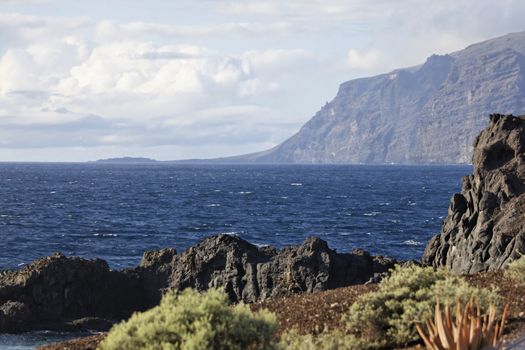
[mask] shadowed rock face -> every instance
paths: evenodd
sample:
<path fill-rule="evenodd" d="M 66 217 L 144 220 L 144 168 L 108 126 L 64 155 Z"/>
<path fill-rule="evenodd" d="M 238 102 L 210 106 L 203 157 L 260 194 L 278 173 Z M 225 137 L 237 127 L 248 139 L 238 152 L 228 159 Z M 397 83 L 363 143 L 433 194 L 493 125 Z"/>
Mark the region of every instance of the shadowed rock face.
<path fill-rule="evenodd" d="M 489 125 L 477 138 L 474 144 L 473 164 L 475 173 L 463 178 L 462 191 L 452 197 L 447 217 L 442 227 L 441 233 L 433 238 L 428 244 L 422 259 L 423 263 L 435 266 L 447 266 L 456 272 L 469 274 L 481 271 L 497 270 L 525 253 L 525 116 L 517 117 L 510 115 L 491 115 Z"/>
<path fill-rule="evenodd" d="M 340 254 L 328 248 L 327 243 L 317 238 L 309 238 L 302 245 L 279 250 L 269 247 L 258 247 L 234 236 L 220 235 L 211 237 L 180 254 L 171 248 L 153 252 L 146 252 L 139 266 L 133 269 L 118 271 L 110 270 L 106 262 L 100 259 L 88 260 L 59 254 L 37 260 L 17 271 L 7 271 L 0 274 L 0 332 L 15 332 L 38 328 L 42 329 L 106 329 L 111 323 L 107 320 L 117 320 L 127 317 L 133 312 L 157 305 L 165 289 L 183 290 L 190 287 L 201 291 L 214 287 L 224 287 L 233 301 L 252 302 L 266 298 L 300 292 L 313 292 L 365 282 L 392 267 L 395 262 L 391 259 L 371 256 L 360 249 L 348 254 Z"/>
<path fill-rule="evenodd" d="M 67 257 L 61 254 L 55 255 L 37 260 L 17 271 L 4 272 L 0 277 L 0 331 L 17 331 L 29 329 L 40 323 L 52 323 L 94 316 L 103 318 L 118 319 L 129 316 L 133 311 L 143 309 L 144 294 L 138 275 L 117 271 L 111 271 L 105 261 L 99 259 L 91 260 Z M 59 328 L 76 328 L 70 325 Z"/>

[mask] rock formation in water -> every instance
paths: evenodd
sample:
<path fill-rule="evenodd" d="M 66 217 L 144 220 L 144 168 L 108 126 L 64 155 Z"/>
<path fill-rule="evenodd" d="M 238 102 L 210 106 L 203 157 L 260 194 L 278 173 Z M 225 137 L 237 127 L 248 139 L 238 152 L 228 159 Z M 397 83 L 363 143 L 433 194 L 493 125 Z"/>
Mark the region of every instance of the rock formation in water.
<path fill-rule="evenodd" d="M 345 286 L 364 283 L 378 273 L 385 272 L 394 265 L 394 260 L 387 258 L 370 256 L 367 252 L 358 249 L 344 255 L 329 249 L 326 242 L 316 237 L 310 237 L 302 245 L 279 250 L 269 247 L 257 247 L 235 236 L 219 235 L 205 240 L 196 246 L 191 248 L 173 260 L 170 287 L 180 290 L 189 287 L 204 290 L 213 287 L 225 287 L 232 301 L 252 302 L 271 297 L 281 296 L 296 292 L 315 292 Z"/>
<path fill-rule="evenodd" d="M 472 45 L 463 50 L 446 55 L 433 55 L 422 65 L 410 68 L 395 70 L 386 74 L 353 80 L 341 84 L 336 97 L 326 105 L 292 137 L 270 150 L 249 155 L 221 159 L 230 162 L 320 163 L 470 163 L 474 138 L 486 125 L 486 117 L 491 113 L 508 113 L 525 110 L 525 32 L 520 32 Z"/>
<path fill-rule="evenodd" d="M 100 318 L 119 319 L 130 315 L 132 311 L 144 308 L 143 302 L 144 298 L 143 289 L 138 275 L 119 271 L 111 271 L 105 261 L 99 259 L 89 260 L 73 257 L 67 257 L 61 254 L 55 255 L 37 260 L 17 271 L 4 271 L 0 277 L 0 331 L 13 331 L 26 330 L 37 326 L 41 323 L 46 324 L 46 328 L 81 328 L 72 323 L 58 324 L 63 321 L 70 321 L 95 316 Z"/>
<path fill-rule="evenodd" d="M 474 173 L 463 178 L 462 191 L 452 197 L 448 213 L 439 235 L 435 236 L 427 245 L 423 258 L 423 263 L 435 266 L 447 266 L 457 273 L 468 274 L 499 269 L 509 262 L 525 254 L 525 116 L 517 117 L 510 115 L 491 115 L 489 125 L 477 138 L 474 145 L 473 163 Z"/>
<path fill-rule="evenodd" d="M 329 249 L 326 242 L 317 238 L 309 238 L 302 245 L 279 250 L 269 247 L 257 247 L 235 236 L 221 235 L 208 238 L 178 255 L 174 248 L 145 253 L 139 267 L 118 271 L 110 270 L 106 262 L 99 259 L 89 260 L 57 254 L 50 257 L 39 259 L 17 271 L 6 271 L 0 274 L 0 332 L 14 332 L 40 328 L 69 329 L 108 329 L 110 321 L 128 317 L 133 311 L 142 310 L 158 303 L 163 292 L 169 288 L 181 290 L 189 287 L 204 290 L 214 287 L 224 287 L 232 301 L 250 302 L 297 292 L 313 292 L 365 282 L 388 270 L 395 262 L 391 259 L 371 256 L 362 250 L 341 254 Z"/>

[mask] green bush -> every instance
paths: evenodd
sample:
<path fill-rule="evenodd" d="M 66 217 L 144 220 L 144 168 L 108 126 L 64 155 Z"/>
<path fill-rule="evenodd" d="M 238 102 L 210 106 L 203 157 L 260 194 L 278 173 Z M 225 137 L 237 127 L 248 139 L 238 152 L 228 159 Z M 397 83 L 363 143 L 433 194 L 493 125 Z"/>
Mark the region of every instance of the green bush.
<path fill-rule="evenodd" d="M 429 267 L 424 268 L 415 266 L 402 268 L 398 266 L 393 271 L 390 277 L 381 282 L 377 291 L 362 295 L 351 307 L 348 314 L 344 318 L 348 333 L 361 340 L 362 346 L 356 346 L 355 349 L 363 349 L 402 346 L 419 339 L 416 329 L 414 324 L 423 322 L 432 316 L 437 296 L 443 305 L 447 303 L 452 304 L 458 298 L 465 303 L 471 298 L 475 299 L 483 309 L 487 309 L 490 303 L 499 304 L 499 295 L 493 290 L 483 290 L 470 286 L 460 277 L 452 274 L 445 270 L 435 270 Z"/>
<path fill-rule="evenodd" d="M 280 350 L 347 350 L 364 348 L 366 344 L 366 340 L 361 340 L 350 334 L 347 334 L 340 330 L 329 331 L 323 332 L 317 335 L 308 334 L 304 335 L 300 334 L 295 330 L 290 330 L 282 335 L 280 339 Z"/>
<path fill-rule="evenodd" d="M 520 284 L 525 284 L 525 256 L 520 257 L 520 258 L 509 263 L 505 271 L 505 276 Z"/>
<path fill-rule="evenodd" d="M 179 294 L 171 292 L 164 296 L 159 306 L 142 313 L 136 313 L 127 321 L 114 326 L 100 346 L 99 350 L 180 350 L 222 349 L 235 350 L 260 350 L 273 349 L 277 347 L 275 332 L 277 328 L 276 316 L 268 311 L 262 311 L 254 313 L 243 303 L 232 307 L 228 304 L 228 298 L 225 292 L 221 290 L 210 290 L 202 295 L 192 289 L 188 289 Z"/>

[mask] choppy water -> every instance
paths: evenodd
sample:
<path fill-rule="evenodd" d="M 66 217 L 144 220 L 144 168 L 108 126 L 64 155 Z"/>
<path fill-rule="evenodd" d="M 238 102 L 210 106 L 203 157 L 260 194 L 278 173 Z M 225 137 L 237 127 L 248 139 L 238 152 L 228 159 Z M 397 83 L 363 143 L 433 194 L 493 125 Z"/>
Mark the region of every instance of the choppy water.
<path fill-rule="evenodd" d="M 91 335 L 90 333 L 53 332 L 47 331 L 40 331 L 36 332 L 30 332 L 22 334 L 0 334 L 0 350 L 32 350 L 41 345 L 51 343 L 67 340 L 68 339 Z"/>
<path fill-rule="evenodd" d="M 460 190 L 460 177 L 470 172 L 470 166 L 338 166 L 142 165 L 62 164 L 0 164 L 0 269 L 13 268 L 37 258 L 58 251 L 68 254 L 107 259 L 112 267 L 125 267 L 137 264 L 143 251 L 169 246 L 184 249 L 208 235 L 219 233 L 234 233 L 254 243 L 280 246 L 300 243 L 309 235 L 320 236 L 341 252 L 360 247 L 375 253 L 406 259 L 419 258 L 429 237 L 438 232 L 452 193 Z"/>
<path fill-rule="evenodd" d="M 372 252 L 402 259 L 416 259 L 420 257 L 429 238 L 438 232 L 452 194 L 459 191 L 461 177 L 471 172 L 469 166 L 332 166 L 280 165 L 169 165 L 47 164 L 0 164 L 0 269 L 15 268 L 39 257 L 59 251 L 72 255 L 104 258 L 115 268 L 137 265 L 143 251 L 170 246 L 182 250 L 208 235 L 219 233 L 237 234 L 253 243 L 280 246 L 300 243 L 309 235 L 319 235 L 340 252 L 360 247 Z M 44 338 L 38 334 L 33 336 L 0 338 L 0 349 L 29 349 Z"/>

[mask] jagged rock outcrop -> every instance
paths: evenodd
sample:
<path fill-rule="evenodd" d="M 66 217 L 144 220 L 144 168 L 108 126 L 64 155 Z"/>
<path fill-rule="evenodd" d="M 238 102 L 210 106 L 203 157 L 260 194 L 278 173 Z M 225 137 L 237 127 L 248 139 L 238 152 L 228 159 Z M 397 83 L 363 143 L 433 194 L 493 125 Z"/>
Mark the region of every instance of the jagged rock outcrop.
<path fill-rule="evenodd" d="M 160 300 L 164 290 L 168 288 L 172 270 L 172 262 L 177 253 L 176 249 L 172 248 L 165 248 L 157 251 L 148 251 L 144 253 L 139 265 L 139 267 L 133 270 L 136 273 L 140 276 L 141 284 L 144 290 L 145 295 L 145 299 L 144 303 L 149 307 L 155 306 Z"/>
<path fill-rule="evenodd" d="M 474 171 L 472 175 L 464 177 L 461 192 L 452 197 L 449 209 L 440 234 L 434 237 L 428 244 L 422 259 L 423 263 L 435 266 L 446 266 L 458 273 L 469 274 L 482 271 L 496 270 L 525 253 L 525 116 L 499 115 L 490 115 L 490 124 L 477 138 L 474 145 L 473 163 Z"/>
<path fill-rule="evenodd" d="M 66 324 L 70 321 L 86 317 L 94 317 L 112 319 L 119 319 L 129 316 L 132 312 L 143 308 L 144 293 L 138 275 L 117 271 L 111 271 L 105 261 L 99 259 L 89 260 L 73 257 L 66 257 L 60 253 L 55 255 L 37 260 L 17 271 L 4 272 L 0 277 L 0 331 L 21 331 L 36 327 L 40 324 L 49 324 L 51 328 L 75 328 Z"/>
<path fill-rule="evenodd" d="M 414 67 L 399 69 L 381 75 L 348 81 L 341 84 L 335 98 L 326 104 L 294 135 L 271 150 L 253 154 L 221 159 L 228 162 L 325 163 L 469 163 L 472 153 L 471 146 L 476 136 L 486 125 L 486 116 L 496 111 L 503 113 L 525 110 L 525 32 L 508 35 L 469 46 L 463 50 L 446 55 L 432 55 L 424 64 Z"/>
<path fill-rule="evenodd" d="M 162 294 L 168 288 L 181 290 L 189 287 L 204 290 L 214 287 L 224 287 L 233 301 L 252 302 L 263 299 L 298 292 L 313 292 L 365 282 L 392 267 L 395 260 L 381 257 L 373 257 L 361 250 L 340 254 L 328 248 L 327 243 L 319 238 L 309 238 L 302 245 L 279 250 L 269 247 L 257 247 L 236 236 L 220 235 L 210 237 L 180 254 L 174 248 L 145 253 L 139 266 L 133 269 L 118 271 L 110 270 L 106 262 L 99 259 L 89 260 L 57 254 L 37 260 L 19 270 L 3 272 L 0 276 L 0 332 L 15 332 L 38 328 L 66 329 L 107 328 L 112 320 L 124 319 L 133 312 L 153 306 L 159 302 Z"/>
<path fill-rule="evenodd" d="M 340 254 L 328 248 L 327 242 L 315 237 L 310 237 L 300 246 L 285 248 L 279 251 L 269 247 L 259 248 L 235 236 L 219 235 L 205 240 L 196 246 L 191 248 L 173 260 L 173 269 L 170 286 L 179 290 L 189 287 L 204 290 L 213 287 L 225 287 L 232 301 L 252 302 L 263 299 L 298 292 L 315 292 L 355 284 L 365 283 L 377 273 L 385 272 L 394 265 L 394 260 L 386 258 L 374 257 L 359 249 L 347 254 Z"/>

